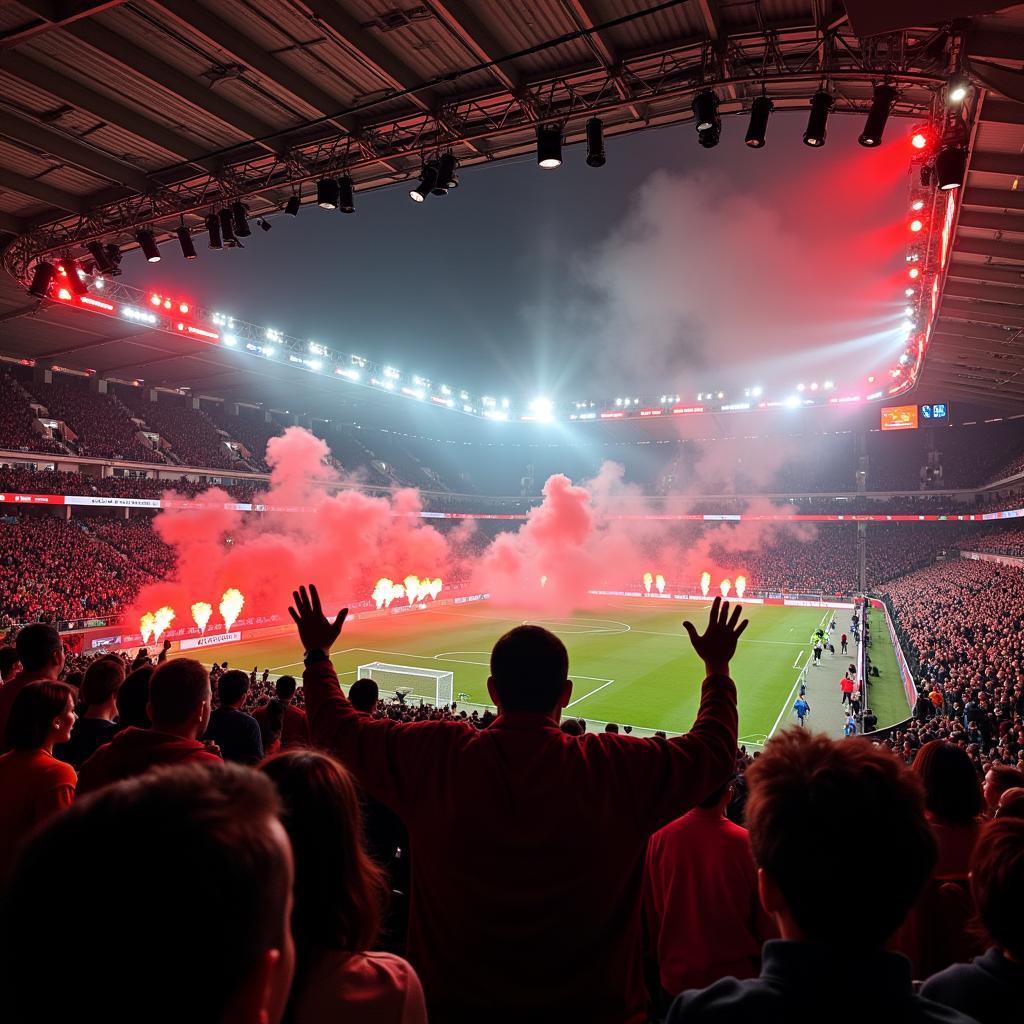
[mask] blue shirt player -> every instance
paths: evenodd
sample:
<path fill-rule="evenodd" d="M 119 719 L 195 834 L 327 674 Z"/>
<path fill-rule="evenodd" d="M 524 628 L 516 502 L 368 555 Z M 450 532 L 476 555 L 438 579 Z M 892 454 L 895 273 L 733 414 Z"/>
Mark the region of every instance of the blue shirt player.
<path fill-rule="evenodd" d="M 802 694 L 794 703 L 793 708 L 797 715 L 801 727 L 805 727 L 805 718 L 809 713 L 810 709 L 809 704 Z"/>

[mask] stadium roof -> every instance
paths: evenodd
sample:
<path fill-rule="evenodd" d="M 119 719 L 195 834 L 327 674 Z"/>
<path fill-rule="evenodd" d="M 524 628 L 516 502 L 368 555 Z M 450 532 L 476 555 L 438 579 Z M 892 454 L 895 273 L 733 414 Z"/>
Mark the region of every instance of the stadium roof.
<path fill-rule="evenodd" d="M 929 118 L 961 41 L 971 58 L 971 74 L 1001 95 L 977 89 L 983 115 L 972 137 L 971 162 L 939 334 L 925 369 L 930 380 L 976 398 L 1020 395 L 1006 371 L 1024 314 L 1019 305 L 1022 242 L 1013 242 L 1024 215 L 1014 171 L 1024 142 L 1024 106 L 1012 101 L 1024 52 L 1024 18 L 1019 7 L 960 26 L 927 22 L 935 3 L 895 0 L 883 9 L 864 0 L 763 0 L 757 4 L 686 0 L 639 4 L 621 0 L 427 0 L 400 8 L 381 0 L 169 0 L 134 2 L 19 0 L 0 6 L 0 220 L 6 268 L 24 280 L 34 259 L 100 240 L 133 249 L 140 226 L 166 240 L 181 223 L 198 233 L 208 211 L 240 198 L 253 216 L 278 212 L 296 189 L 309 197 L 312 183 L 326 174 L 350 173 L 359 191 L 417 177 L 424 159 L 450 148 L 464 166 L 534 151 L 538 124 L 558 123 L 569 142 L 581 140 L 587 119 L 599 114 L 609 135 L 690 119 L 694 93 L 713 85 L 724 113 L 747 110 L 766 82 L 777 108 L 806 108 L 808 98 L 827 80 L 839 110 L 868 110 L 874 83 L 887 76 L 901 87 L 895 114 Z M 34 314 L 21 285 L 6 278 L 0 286 L 0 344 L 7 353 L 170 383 L 229 384 L 238 367 L 209 348 L 49 305 Z M 947 19 L 956 7 L 969 15 L 1000 5 L 938 3 Z"/>

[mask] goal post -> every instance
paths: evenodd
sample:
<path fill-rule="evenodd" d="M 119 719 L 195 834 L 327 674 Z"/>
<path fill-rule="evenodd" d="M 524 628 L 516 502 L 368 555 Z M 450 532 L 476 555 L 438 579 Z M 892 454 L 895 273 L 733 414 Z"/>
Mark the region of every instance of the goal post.
<path fill-rule="evenodd" d="M 376 682 L 382 693 L 403 695 L 439 706 L 451 705 L 453 701 L 454 685 L 454 672 L 381 662 L 373 662 L 358 666 L 356 678 L 369 678 Z"/>

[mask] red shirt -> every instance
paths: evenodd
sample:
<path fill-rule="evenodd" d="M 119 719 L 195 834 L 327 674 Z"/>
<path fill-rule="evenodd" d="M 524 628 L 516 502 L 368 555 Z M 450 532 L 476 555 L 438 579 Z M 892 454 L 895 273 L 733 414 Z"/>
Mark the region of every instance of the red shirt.
<path fill-rule="evenodd" d="M 690 988 L 704 988 L 723 977 L 749 978 L 758 976 L 762 945 L 766 940 L 778 937 L 778 930 L 761 905 L 757 888 L 757 873 L 751 854 L 747 830 L 731 822 L 716 809 L 696 808 L 652 835 L 648 846 L 644 880 L 644 901 L 649 933 L 663 989 L 673 995 Z"/>
<path fill-rule="evenodd" d="M 74 797 L 77 775 L 70 765 L 56 759 L 41 749 L 11 751 L 0 756 L 0 885 L 13 865 L 20 844 L 35 827 L 58 811 L 70 806 Z"/>
<path fill-rule="evenodd" d="M 311 743 L 308 720 L 306 712 L 289 704 L 284 707 L 282 729 L 279 739 L 279 749 L 286 749 L 298 747 L 309 747 Z M 253 712 L 253 716 L 260 725 L 261 731 L 265 733 L 267 725 L 267 711 L 268 705 L 264 704 Z M 275 751 L 267 750 L 268 754 Z"/>
<path fill-rule="evenodd" d="M 854 689 L 854 681 L 848 677 L 844 677 L 841 683 L 841 691 L 844 693 L 852 693 Z"/>
<path fill-rule="evenodd" d="M 129 727 L 116 735 L 113 740 L 97 749 L 82 765 L 79 775 L 77 792 L 79 796 L 115 782 L 142 774 L 155 767 L 196 762 L 208 762 L 221 763 L 222 759 L 208 750 L 201 742 L 154 730 Z"/>
<path fill-rule="evenodd" d="M 649 834 L 688 809 L 729 778 L 735 767 L 737 718 L 735 684 L 726 676 L 705 679 L 698 718 L 688 735 L 667 740 L 608 734 L 567 735 L 546 715 L 504 712 L 484 731 L 463 722 L 431 721 L 404 724 L 359 714 L 341 693 L 332 664 L 318 661 L 303 674 L 313 740 L 335 753 L 355 774 L 367 792 L 397 813 L 409 829 L 412 876 L 408 952 L 424 986 L 431 1018 L 451 1022 L 557 1021 L 586 1020 L 590 1024 L 623 1024 L 646 1019 L 641 967 L 640 908 L 643 859 Z"/>

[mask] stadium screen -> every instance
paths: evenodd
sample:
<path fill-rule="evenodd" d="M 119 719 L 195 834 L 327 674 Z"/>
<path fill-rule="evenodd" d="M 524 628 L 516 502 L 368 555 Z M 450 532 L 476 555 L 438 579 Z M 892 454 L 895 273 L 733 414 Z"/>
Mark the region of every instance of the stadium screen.
<path fill-rule="evenodd" d="M 926 420 L 936 420 L 947 419 L 949 414 L 948 409 L 948 405 L 944 403 L 922 404 L 920 410 L 921 417 Z"/>
<path fill-rule="evenodd" d="M 881 412 L 881 430 L 886 431 L 914 429 L 918 428 L 918 405 L 906 405 L 894 407 L 882 407 Z"/>

